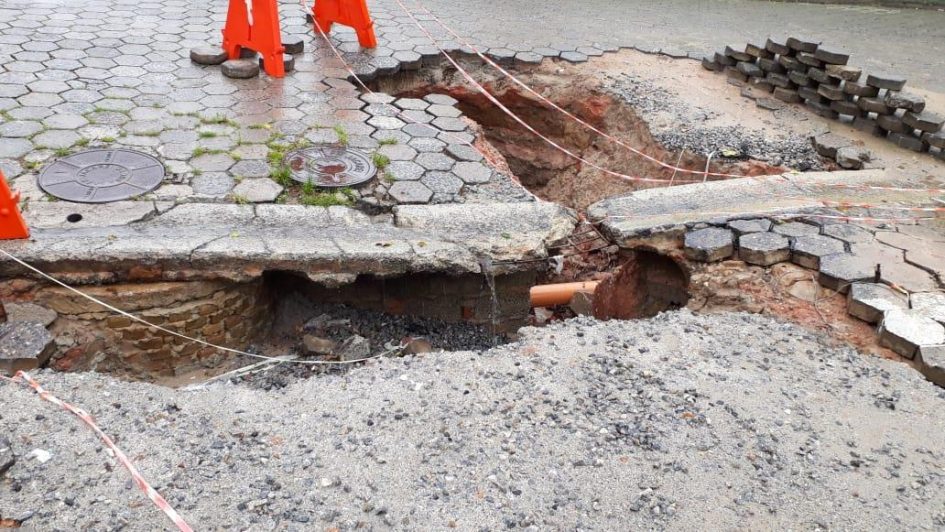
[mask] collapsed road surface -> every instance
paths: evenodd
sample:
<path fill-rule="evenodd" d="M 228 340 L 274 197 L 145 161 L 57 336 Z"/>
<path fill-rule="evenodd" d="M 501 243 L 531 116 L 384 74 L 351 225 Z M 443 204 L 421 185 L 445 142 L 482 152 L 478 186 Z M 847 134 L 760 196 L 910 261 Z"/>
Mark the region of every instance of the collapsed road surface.
<path fill-rule="evenodd" d="M 382 359 L 353 371 L 301 380 L 276 393 L 221 382 L 196 391 L 176 390 L 94 374 L 39 372 L 36 377 L 53 393 L 88 409 L 160 492 L 198 529 L 261 530 L 355 529 L 480 530 L 507 528 L 602 530 L 675 529 L 942 529 L 945 525 L 945 393 L 903 364 L 862 355 L 847 347 L 826 346 L 823 338 L 791 325 L 748 314 L 697 315 L 682 310 L 646 320 L 604 323 L 581 318 L 539 329 L 523 329 L 521 341 L 484 352 L 439 353 L 416 357 Z M 20 386 L 2 383 L 0 428 L 17 458 L 0 480 L 0 512 L 38 530 L 154 530 L 170 524 L 133 486 L 127 474 L 78 421 Z"/>

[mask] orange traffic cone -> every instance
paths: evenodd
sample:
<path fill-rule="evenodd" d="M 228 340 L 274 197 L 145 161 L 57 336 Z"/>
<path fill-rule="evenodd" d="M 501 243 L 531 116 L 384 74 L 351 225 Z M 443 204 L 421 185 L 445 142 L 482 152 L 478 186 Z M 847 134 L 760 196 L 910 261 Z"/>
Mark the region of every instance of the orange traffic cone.
<path fill-rule="evenodd" d="M 9 188 L 3 175 L 2 171 L 0 171 L 0 240 L 21 239 L 29 238 L 29 232 L 25 222 L 20 213 L 18 204 L 20 197 L 20 193 L 12 193 Z"/>
<path fill-rule="evenodd" d="M 333 24 L 337 23 L 354 28 L 358 36 L 360 45 L 365 48 L 376 48 L 377 42 L 373 27 L 373 22 L 368 11 L 365 0 L 317 0 L 313 8 L 314 23 L 325 33 L 329 33 Z"/>
<path fill-rule="evenodd" d="M 284 50 L 281 39 L 278 10 L 276 0 L 230 0 L 226 23 L 223 32 L 223 48 L 230 59 L 238 59 L 242 48 L 248 48 L 257 52 L 263 56 L 263 67 L 269 75 L 280 78 L 285 76 L 285 67 L 283 58 Z"/>

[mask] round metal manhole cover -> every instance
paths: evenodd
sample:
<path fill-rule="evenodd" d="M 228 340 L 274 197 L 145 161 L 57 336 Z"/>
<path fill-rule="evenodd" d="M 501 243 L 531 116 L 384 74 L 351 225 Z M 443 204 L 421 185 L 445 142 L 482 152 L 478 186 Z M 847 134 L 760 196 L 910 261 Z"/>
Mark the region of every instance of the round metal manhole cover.
<path fill-rule="evenodd" d="M 165 166 L 156 158 L 140 152 L 122 149 L 109 149 L 105 150 L 91 150 L 75 154 L 59 159 L 42 171 L 37 182 L 43 191 L 62 200 L 80 203 L 105 203 L 127 199 L 152 191 L 160 185 L 166 174 Z"/>
<path fill-rule="evenodd" d="M 358 150 L 345 148 L 333 145 L 323 145 L 293 151 L 288 153 L 284 158 L 294 180 L 303 183 L 310 182 L 317 187 L 345 187 L 357 185 L 368 181 L 376 175 L 377 169 L 370 156 Z"/>

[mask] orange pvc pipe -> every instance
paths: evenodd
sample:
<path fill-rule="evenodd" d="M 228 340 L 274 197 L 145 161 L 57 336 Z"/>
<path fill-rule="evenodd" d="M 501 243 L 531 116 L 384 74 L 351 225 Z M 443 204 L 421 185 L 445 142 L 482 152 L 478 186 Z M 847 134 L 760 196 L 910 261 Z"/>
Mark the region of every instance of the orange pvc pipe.
<path fill-rule="evenodd" d="M 532 307 L 544 307 L 568 304 L 575 293 L 580 291 L 589 292 L 594 292 L 599 283 L 598 281 L 588 281 L 584 282 L 567 283 L 533 286 L 530 290 L 530 302 Z"/>

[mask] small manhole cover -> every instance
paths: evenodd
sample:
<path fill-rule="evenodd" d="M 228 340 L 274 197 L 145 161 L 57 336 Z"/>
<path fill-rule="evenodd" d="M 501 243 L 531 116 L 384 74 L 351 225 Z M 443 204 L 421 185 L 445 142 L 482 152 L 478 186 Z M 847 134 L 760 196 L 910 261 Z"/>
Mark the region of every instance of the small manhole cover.
<path fill-rule="evenodd" d="M 165 167 L 158 159 L 144 153 L 121 149 L 85 151 L 62 158 L 45 168 L 39 177 L 38 184 L 43 191 L 62 200 L 81 203 L 104 203 L 123 200 L 149 192 L 159 186 L 165 176 Z"/>
<path fill-rule="evenodd" d="M 314 185 L 320 187 L 346 187 L 361 184 L 373 178 L 377 171 L 375 164 L 367 154 L 358 150 L 345 148 L 333 145 L 324 145 L 292 151 L 286 155 L 285 161 L 289 168 L 293 179 L 302 183 L 310 182 Z"/>

